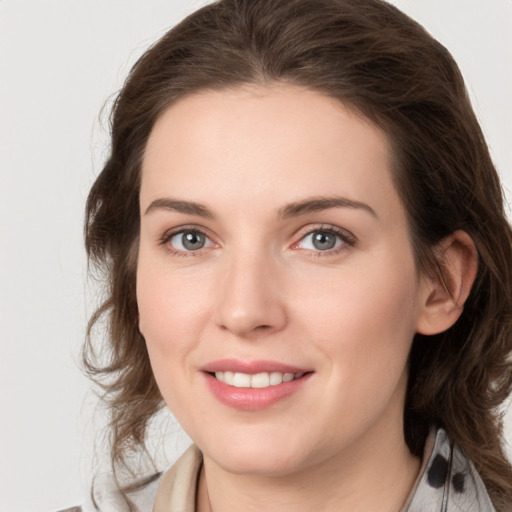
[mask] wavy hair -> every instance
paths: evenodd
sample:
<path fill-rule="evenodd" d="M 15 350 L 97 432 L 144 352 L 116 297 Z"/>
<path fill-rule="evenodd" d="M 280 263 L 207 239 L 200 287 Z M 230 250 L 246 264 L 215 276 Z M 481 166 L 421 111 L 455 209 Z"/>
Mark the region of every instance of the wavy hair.
<path fill-rule="evenodd" d="M 123 465 L 129 454 L 144 449 L 148 422 L 164 404 L 151 370 L 145 343 L 138 330 L 138 314 L 135 290 L 139 226 L 139 197 L 141 162 L 149 135 L 158 117 L 176 100 L 205 89 L 218 90 L 249 84 L 290 83 L 320 92 L 339 101 L 371 120 L 388 135 L 394 157 L 394 181 L 407 211 L 412 242 L 419 269 L 443 275 L 432 248 L 446 236 L 459 229 L 466 231 L 476 244 L 479 260 L 478 275 L 461 316 L 454 326 L 437 336 L 415 336 L 409 360 L 409 376 L 403 426 L 410 451 L 420 456 L 429 424 L 442 426 L 475 463 L 498 510 L 512 510 L 512 468 L 504 453 L 500 407 L 512 391 L 512 302 L 512 233 L 506 218 L 500 182 L 472 107 L 459 69 L 448 51 L 419 25 L 396 8 L 380 0 L 222 0 L 199 9 L 166 34 L 136 62 L 117 98 L 111 116 L 111 148 L 109 157 L 91 189 L 86 206 L 85 240 L 90 262 L 106 277 L 106 300 L 91 318 L 83 354 L 87 374 L 102 385 L 110 408 L 113 466 Z M 96 350 L 91 332 L 101 318 L 108 320 L 107 344 Z"/>

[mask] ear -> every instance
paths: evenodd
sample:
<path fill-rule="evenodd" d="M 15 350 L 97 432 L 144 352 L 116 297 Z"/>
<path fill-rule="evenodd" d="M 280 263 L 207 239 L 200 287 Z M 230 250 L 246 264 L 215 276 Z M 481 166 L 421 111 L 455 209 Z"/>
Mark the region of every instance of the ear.
<path fill-rule="evenodd" d="M 434 249 L 434 253 L 439 265 L 440 271 L 431 276 L 422 276 L 421 310 L 418 319 L 417 332 L 426 335 L 438 334 L 448 329 L 456 322 L 463 310 L 464 303 L 468 297 L 477 274 L 478 262 L 478 255 L 474 242 L 466 232 L 458 230 L 441 241 Z"/>

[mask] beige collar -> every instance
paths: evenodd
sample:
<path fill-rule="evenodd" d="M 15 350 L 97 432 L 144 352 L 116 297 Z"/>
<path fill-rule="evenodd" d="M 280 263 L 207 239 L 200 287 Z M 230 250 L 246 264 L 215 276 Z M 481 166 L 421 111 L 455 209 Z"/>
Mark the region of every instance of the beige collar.
<path fill-rule="evenodd" d="M 197 482 L 202 464 L 202 454 L 196 445 L 191 445 L 171 468 L 164 475 L 160 483 L 156 497 L 153 512 L 195 512 L 195 506 Z"/>

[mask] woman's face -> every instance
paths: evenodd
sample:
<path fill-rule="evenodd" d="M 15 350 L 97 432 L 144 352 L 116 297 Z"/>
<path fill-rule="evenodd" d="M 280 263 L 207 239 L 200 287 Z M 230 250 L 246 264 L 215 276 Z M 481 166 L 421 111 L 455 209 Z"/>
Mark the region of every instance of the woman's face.
<path fill-rule="evenodd" d="M 140 329 L 146 341 L 155 377 L 166 403 L 208 459 L 228 471 L 247 474 L 286 475 L 336 458 L 355 459 L 390 438 L 403 440 L 402 423 L 408 353 L 422 312 L 426 291 L 415 266 L 405 212 L 393 184 L 388 143 L 382 132 L 368 121 L 346 109 L 341 103 L 312 91 L 288 85 L 198 93 L 173 104 L 157 122 L 151 134 L 143 160 L 141 195 L 141 230 L 137 277 L 137 297 L 140 314 Z"/>

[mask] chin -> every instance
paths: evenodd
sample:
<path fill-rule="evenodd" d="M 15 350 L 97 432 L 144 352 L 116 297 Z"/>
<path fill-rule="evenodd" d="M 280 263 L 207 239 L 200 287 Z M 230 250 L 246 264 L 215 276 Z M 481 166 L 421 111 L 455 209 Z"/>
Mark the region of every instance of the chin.
<path fill-rule="evenodd" d="M 289 433 L 269 435 L 264 434 L 256 436 L 245 432 L 239 436 L 230 435 L 216 441 L 209 439 L 207 443 L 200 447 L 204 454 L 225 470 L 235 474 L 248 475 L 270 476 L 275 477 L 288 475 L 299 470 L 307 465 L 307 454 L 304 450 L 305 442 L 299 440 L 291 439 Z"/>
<path fill-rule="evenodd" d="M 280 453 L 278 458 L 273 457 L 272 454 L 261 454 L 261 449 L 259 455 L 240 453 L 242 454 L 219 454 L 219 459 L 213 459 L 215 463 L 227 471 L 233 474 L 267 477 L 281 477 L 289 475 L 301 469 L 301 466 L 296 463 L 292 458 L 284 456 Z"/>

